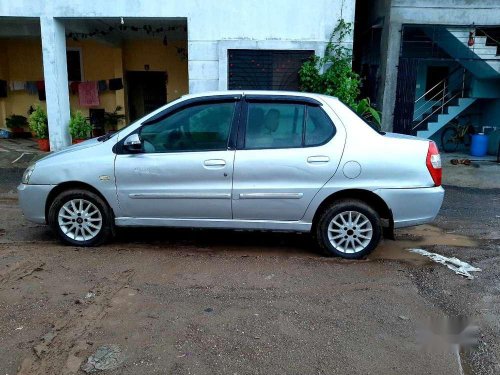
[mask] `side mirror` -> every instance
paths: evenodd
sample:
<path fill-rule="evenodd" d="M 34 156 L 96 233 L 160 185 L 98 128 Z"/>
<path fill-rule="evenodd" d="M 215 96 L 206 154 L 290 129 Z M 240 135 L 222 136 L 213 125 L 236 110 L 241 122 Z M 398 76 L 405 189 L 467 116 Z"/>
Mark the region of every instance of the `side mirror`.
<path fill-rule="evenodd" d="M 134 153 L 138 153 L 143 151 L 143 144 L 140 138 L 139 134 L 135 133 L 130 135 L 125 139 L 124 144 L 124 148 L 128 151 Z"/>

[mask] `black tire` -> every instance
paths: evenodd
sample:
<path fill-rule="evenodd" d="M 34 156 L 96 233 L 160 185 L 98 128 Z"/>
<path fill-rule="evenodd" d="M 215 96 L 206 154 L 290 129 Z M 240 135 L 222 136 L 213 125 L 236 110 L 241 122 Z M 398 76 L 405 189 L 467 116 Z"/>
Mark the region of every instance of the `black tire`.
<path fill-rule="evenodd" d="M 448 127 L 442 132 L 441 137 L 441 142 L 442 150 L 447 153 L 455 152 L 457 150 L 458 146 L 458 133 L 456 129 L 452 127 Z"/>
<path fill-rule="evenodd" d="M 327 256 L 337 256 L 348 259 L 358 259 L 365 256 L 375 249 L 380 241 L 382 232 L 381 221 L 377 212 L 371 207 L 363 201 L 352 199 L 340 200 L 334 203 L 321 213 L 319 218 L 313 230 L 313 234 L 323 254 Z M 328 235 L 330 231 L 329 228 L 331 221 L 340 214 L 350 212 L 361 213 L 368 220 L 371 225 L 371 237 L 365 246 L 359 245 L 360 249 L 353 252 L 347 252 L 339 247 L 337 249 L 331 242 Z M 352 235 L 356 238 L 355 233 L 350 234 L 351 239 Z"/>
<path fill-rule="evenodd" d="M 87 247 L 98 246 L 104 243 L 113 237 L 114 231 L 114 217 L 112 211 L 105 201 L 95 193 L 81 189 L 72 189 L 61 193 L 52 201 L 48 214 L 48 223 L 52 229 L 58 236 L 62 242 L 69 245 Z M 71 238 L 64 232 L 59 224 L 59 213 L 63 205 L 73 200 L 80 200 L 80 199 L 91 203 L 99 210 L 101 221 L 101 226 L 96 235 L 90 239 L 80 240 Z"/>

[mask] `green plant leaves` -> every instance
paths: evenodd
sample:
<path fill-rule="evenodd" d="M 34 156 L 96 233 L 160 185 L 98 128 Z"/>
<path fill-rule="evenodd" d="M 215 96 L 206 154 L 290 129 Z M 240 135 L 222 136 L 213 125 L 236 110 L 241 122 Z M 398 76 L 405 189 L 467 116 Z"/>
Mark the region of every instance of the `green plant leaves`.
<path fill-rule="evenodd" d="M 48 129 L 48 125 L 47 116 L 45 112 L 41 106 L 37 105 L 35 109 L 29 116 L 28 121 L 30 130 L 40 139 L 49 138 Z"/>
<path fill-rule="evenodd" d="M 74 115 L 72 115 L 69 123 L 69 127 L 70 133 L 73 139 L 85 139 L 89 138 L 92 130 L 92 126 L 85 116 L 83 115 L 81 111 L 76 111 Z"/>
<path fill-rule="evenodd" d="M 352 56 L 351 49 L 343 45 L 345 38 L 352 34 L 352 25 L 341 18 L 331 35 L 329 41 L 325 49 L 324 57 L 312 56 L 310 60 L 304 62 L 299 71 L 300 86 L 302 91 L 324 94 L 336 97 L 351 108 L 362 117 L 369 121 L 373 120 L 380 128 L 381 121 L 380 114 L 376 109 L 372 107 L 368 98 L 357 100 L 360 93 L 360 89 L 361 80 L 359 75 L 352 70 Z"/>

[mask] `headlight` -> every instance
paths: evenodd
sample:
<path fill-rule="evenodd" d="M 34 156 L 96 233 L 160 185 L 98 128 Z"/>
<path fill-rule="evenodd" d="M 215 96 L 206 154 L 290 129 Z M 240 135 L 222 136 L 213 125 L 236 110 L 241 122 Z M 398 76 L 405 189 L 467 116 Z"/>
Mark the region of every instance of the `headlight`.
<path fill-rule="evenodd" d="M 28 184 L 31 176 L 35 168 L 35 164 L 33 164 L 28 167 L 23 174 L 22 179 L 22 183 L 24 184 Z"/>

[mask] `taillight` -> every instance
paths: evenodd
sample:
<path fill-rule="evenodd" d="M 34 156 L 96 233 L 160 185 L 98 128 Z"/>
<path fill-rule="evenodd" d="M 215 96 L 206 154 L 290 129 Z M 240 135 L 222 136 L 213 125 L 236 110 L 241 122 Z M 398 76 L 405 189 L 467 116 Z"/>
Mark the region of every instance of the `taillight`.
<path fill-rule="evenodd" d="M 441 159 L 437 145 L 433 141 L 429 141 L 429 146 L 426 161 L 426 165 L 432 178 L 434 182 L 435 186 L 441 186 L 442 180 L 442 172 Z"/>

